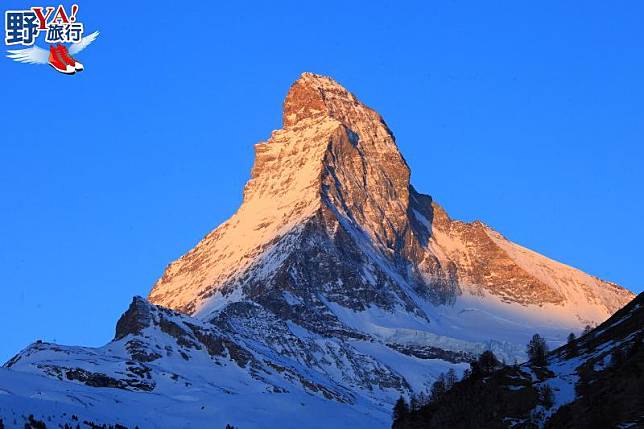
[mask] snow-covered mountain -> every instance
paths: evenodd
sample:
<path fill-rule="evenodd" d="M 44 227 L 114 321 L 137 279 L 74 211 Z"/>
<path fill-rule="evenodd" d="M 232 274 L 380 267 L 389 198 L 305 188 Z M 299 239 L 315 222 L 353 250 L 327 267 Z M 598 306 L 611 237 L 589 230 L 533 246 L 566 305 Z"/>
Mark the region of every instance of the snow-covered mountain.
<path fill-rule="evenodd" d="M 468 352 L 474 343 L 497 341 L 522 344 L 534 330 L 545 331 L 554 342 L 569 332 L 604 320 L 634 297 L 630 292 L 516 245 L 481 222 L 465 223 L 450 219 L 444 209 L 411 186 L 409 169 L 382 117 L 329 77 L 305 73 L 291 86 L 283 106 L 283 129 L 274 131 L 268 141 L 257 144 L 255 161 L 240 210 L 182 257 L 169 266 L 150 294 L 149 301 L 206 320 L 218 320 L 223 309 L 251 303 L 268 312 L 321 335 L 348 338 L 377 337 L 382 341 L 419 338 L 422 345 L 442 344 Z M 512 347 L 508 345 L 507 357 L 512 358 Z"/>
<path fill-rule="evenodd" d="M 119 321 L 115 339 L 102 348 L 68 347 L 45 343 L 34 343 L 6 364 L 0 375 L 0 415 L 34 413 L 42 408 L 52 420 L 68 422 L 70 413 L 98 422 L 145 427 L 199 427 L 229 423 L 242 427 L 328 427 L 388 427 L 392 402 L 400 395 L 426 389 L 438 374 L 452 367 L 462 371 L 467 361 L 489 348 L 507 361 L 524 360 L 524 345 L 536 331 L 558 345 L 570 331 L 580 331 L 584 325 L 602 322 L 634 297 L 629 291 L 522 248 L 480 222 L 467 223 L 451 220 L 443 208 L 411 186 L 409 169 L 382 117 L 329 77 L 305 73 L 291 87 L 284 103 L 283 128 L 255 146 L 256 158 L 240 209 L 180 259 L 170 264 L 145 301 L 138 297 Z"/>

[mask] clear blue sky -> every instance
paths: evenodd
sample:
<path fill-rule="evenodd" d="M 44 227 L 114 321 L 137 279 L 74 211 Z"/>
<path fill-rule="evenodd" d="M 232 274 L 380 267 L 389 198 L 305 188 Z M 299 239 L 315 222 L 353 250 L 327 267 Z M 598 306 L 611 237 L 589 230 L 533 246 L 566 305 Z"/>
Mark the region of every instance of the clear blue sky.
<path fill-rule="evenodd" d="M 518 243 L 638 292 L 643 289 L 641 246 L 643 241 L 644 123 L 642 2 L 466 2 L 420 2 L 402 7 L 396 2 L 256 2 L 240 6 L 233 2 L 185 2 L 180 10 L 170 10 L 174 2 L 80 2 L 79 18 L 89 31 L 101 30 L 100 38 L 79 56 L 87 71 L 74 77 L 59 75 L 46 66 L 22 65 L 0 57 L 2 84 L 0 155 L 0 359 L 4 360 L 37 338 L 69 344 L 100 345 L 112 338 L 116 321 L 135 294 L 146 295 L 165 267 L 236 210 L 252 164 L 253 145 L 281 126 L 280 108 L 290 83 L 305 70 L 332 76 L 385 116 L 412 170 L 412 181 L 419 190 L 435 197 L 455 218 L 484 221 Z M 3 1 L 3 9 L 30 7 L 27 1 Z"/>

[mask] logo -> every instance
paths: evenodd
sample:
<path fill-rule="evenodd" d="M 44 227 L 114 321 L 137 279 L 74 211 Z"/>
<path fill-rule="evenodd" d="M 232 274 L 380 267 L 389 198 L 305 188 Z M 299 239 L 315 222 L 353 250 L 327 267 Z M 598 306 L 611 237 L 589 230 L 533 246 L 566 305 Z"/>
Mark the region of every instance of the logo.
<path fill-rule="evenodd" d="M 99 35 L 98 30 L 84 37 L 84 24 L 78 21 L 77 17 L 79 8 L 75 3 L 68 12 L 63 5 L 42 7 L 32 7 L 27 10 L 11 10 L 5 11 L 5 45 L 10 46 L 20 45 L 25 46 L 32 46 L 29 48 L 8 50 L 8 57 L 20 63 L 33 64 L 48 64 L 55 70 L 64 74 L 71 75 L 84 70 L 84 65 L 77 60 L 74 56 L 90 45 Z M 48 50 L 34 44 L 41 35 L 44 35 L 44 41 L 50 45 Z"/>

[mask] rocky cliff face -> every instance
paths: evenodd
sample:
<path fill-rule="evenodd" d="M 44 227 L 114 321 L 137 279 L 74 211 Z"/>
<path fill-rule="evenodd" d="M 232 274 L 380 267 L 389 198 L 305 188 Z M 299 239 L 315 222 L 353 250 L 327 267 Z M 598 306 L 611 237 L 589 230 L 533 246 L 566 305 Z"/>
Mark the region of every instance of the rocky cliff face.
<path fill-rule="evenodd" d="M 269 141 L 256 145 L 256 157 L 250 179 L 244 190 L 244 201 L 238 212 L 228 221 L 206 237 L 193 251 L 171 265 L 150 294 L 151 301 L 194 314 L 203 307 L 207 298 L 217 291 L 229 292 L 239 285 L 245 287 L 251 279 L 241 280 L 246 274 L 253 277 L 274 276 L 281 259 L 296 252 L 295 247 L 310 237 L 316 241 L 320 255 L 337 256 L 337 251 L 328 251 L 319 246 L 339 247 L 337 241 L 345 239 L 339 246 L 357 245 L 350 234 L 358 233 L 379 254 L 390 260 L 399 255 L 411 230 L 407 214 L 409 198 L 409 170 L 395 144 L 393 136 L 379 115 L 359 102 L 355 97 L 331 79 L 305 73 L 291 88 L 284 104 L 284 129 L 274 132 Z M 334 266 L 340 261 L 327 261 Z M 351 252 L 347 247 L 338 251 Z M 349 283 L 364 283 L 358 279 Z M 262 270 L 267 263 L 274 264 Z M 346 268 L 352 272 L 355 265 Z"/>
<path fill-rule="evenodd" d="M 137 297 L 118 323 L 115 339 L 102 348 L 65 347 L 46 343 L 33 344 L 5 365 L 13 372 L 29 373 L 74 383 L 73 397 L 83 402 L 89 394 L 98 408 L 108 404 L 137 402 L 147 420 L 125 419 L 147 427 L 180 427 L 175 409 L 200 421 L 254 427 L 267 420 L 281 427 L 329 427 L 331 416 L 342 413 L 349 427 L 388 427 L 391 405 L 398 396 L 427 389 L 439 373 L 451 368 L 462 371 L 469 360 L 488 349 L 509 362 L 524 359 L 525 342 L 537 331 L 558 345 L 570 331 L 580 331 L 584 324 L 601 322 L 632 298 L 632 293 L 518 246 L 480 222 L 465 223 L 450 219 L 443 208 L 410 185 L 410 171 L 382 117 L 332 79 L 305 72 L 291 87 L 284 103 L 283 127 L 255 147 L 255 161 L 240 209 L 181 258 L 169 265 L 148 296 L 151 304 Z M 105 396 L 87 388 L 108 387 L 128 392 Z M 276 409 L 289 415 L 289 421 L 275 420 Z M 55 383 L 49 387 L 60 395 L 66 389 Z"/>
<path fill-rule="evenodd" d="M 490 295 L 508 304 L 547 306 L 554 317 L 576 319 L 578 324 L 601 322 L 630 299 L 633 295 L 616 285 L 596 279 L 516 245 L 480 222 L 466 223 L 451 220 L 443 209 L 410 186 L 410 171 L 382 117 L 329 77 L 306 73 L 291 86 L 284 103 L 283 129 L 274 132 L 268 141 L 256 145 L 256 159 L 249 182 L 244 189 L 244 202 L 235 215 L 203 239 L 194 249 L 169 266 L 150 294 L 149 301 L 204 318 L 214 316 L 226 302 L 250 299 L 286 317 L 295 317 L 305 324 L 310 316 L 334 324 L 321 297 L 350 309 L 361 310 L 373 305 L 389 311 L 398 306 L 427 320 L 432 319 L 423 308 L 425 302 L 451 305 L 461 294 Z M 285 294 L 304 304 L 294 312 Z M 304 311 L 312 314 L 297 318 Z"/>

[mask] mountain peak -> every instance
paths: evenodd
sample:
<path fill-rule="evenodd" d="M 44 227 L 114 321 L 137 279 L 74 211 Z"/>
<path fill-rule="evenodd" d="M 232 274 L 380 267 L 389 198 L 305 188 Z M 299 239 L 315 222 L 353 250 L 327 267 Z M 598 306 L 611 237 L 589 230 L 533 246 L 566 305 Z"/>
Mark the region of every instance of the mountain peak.
<path fill-rule="evenodd" d="M 406 215 L 409 200 L 410 170 L 398 148 L 392 133 L 381 116 L 332 78 L 311 73 L 303 73 L 299 79 L 292 84 L 285 99 L 283 112 L 284 132 L 297 134 L 295 138 L 289 133 L 292 142 L 304 138 L 307 142 L 301 146 L 307 149 L 314 145 L 320 145 L 322 157 L 317 160 L 318 179 L 315 186 L 323 207 L 333 217 L 340 217 L 368 235 L 376 247 L 395 253 L 409 228 Z M 330 124 L 331 131 L 324 132 L 318 140 L 309 137 L 322 123 Z"/>
<path fill-rule="evenodd" d="M 292 127 L 304 119 L 326 117 L 335 119 L 365 139 L 369 137 L 390 140 L 392 144 L 387 146 L 397 152 L 392 133 L 378 113 L 364 104 L 354 95 L 331 77 L 305 72 L 291 85 L 283 104 L 283 124 L 284 128 Z"/>
<path fill-rule="evenodd" d="M 307 72 L 305 72 L 291 86 L 285 99 L 283 107 L 283 127 L 293 126 L 303 119 L 314 117 L 327 116 L 340 120 L 348 115 L 349 111 L 361 105 L 355 96 L 334 80 L 329 77 Z"/>
<path fill-rule="evenodd" d="M 479 297 L 489 292 L 491 300 L 515 306 L 550 306 L 548 311 L 530 309 L 531 317 L 555 320 L 567 329 L 580 324 L 602 321 L 633 296 L 629 292 L 522 248 L 483 224 L 454 221 L 430 197 L 416 192 L 410 184 L 410 171 L 382 117 L 332 78 L 306 72 L 292 84 L 284 101 L 284 129 L 274 131 L 268 141 L 256 144 L 253 170 L 244 190 L 243 204 L 231 218 L 207 235 L 195 248 L 170 265 L 149 294 L 152 302 L 207 319 L 233 301 L 250 300 L 277 314 L 284 314 L 313 330 L 323 321 L 340 329 L 337 317 L 326 307 L 325 300 L 359 311 L 374 305 L 388 311 L 397 307 L 429 321 L 432 311 L 424 304 L 451 304 L 461 297 Z M 308 303 L 311 314 L 288 310 L 296 307 L 285 296 Z"/>

